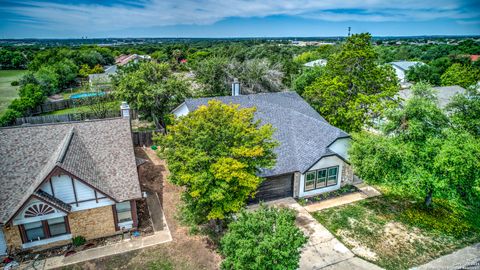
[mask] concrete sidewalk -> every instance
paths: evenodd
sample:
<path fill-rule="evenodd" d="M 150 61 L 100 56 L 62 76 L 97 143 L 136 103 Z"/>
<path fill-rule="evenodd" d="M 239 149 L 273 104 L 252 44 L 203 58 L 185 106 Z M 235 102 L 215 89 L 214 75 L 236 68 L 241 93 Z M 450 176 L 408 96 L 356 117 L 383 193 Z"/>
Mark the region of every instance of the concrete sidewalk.
<path fill-rule="evenodd" d="M 304 207 L 310 213 L 329 208 L 351 203 L 358 201 L 363 200 L 367 198 L 381 195 L 381 193 L 372 187 L 364 184 L 356 186 L 360 191 L 330 199 L 311 204 Z"/>
<path fill-rule="evenodd" d="M 299 269 L 303 270 L 322 269 L 340 269 L 377 270 L 382 268 L 357 257 L 346 247 L 338 240 L 322 225 L 317 221 L 301 206 L 292 198 L 283 199 L 267 202 L 264 204 L 274 206 L 291 208 L 297 211 L 297 217 L 296 221 L 297 225 L 309 238 L 307 243 L 302 250 Z M 252 205 L 248 209 L 255 209 L 259 205 Z"/>
<path fill-rule="evenodd" d="M 172 241 L 172 238 L 167 224 L 164 222 L 163 229 L 154 233 L 153 235 L 126 240 L 111 245 L 88 249 L 67 257 L 61 256 L 53 257 L 45 259 L 44 269 L 53 269 L 60 268 L 82 262 L 100 258 L 114 255 L 132 251 Z M 162 218 L 165 221 L 165 217 Z"/>
<path fill-rule="evenodd" d="M 464 248 L 456 251 L 448 255 L 443 256 L 432 261 L 426 264 L 416 267 L 412 268 L 412 270 L 438 270 L 436 269 L 445 270 L 455 270 L 459 269 L 472 270 L 480 270 L 480 243 L 470 246 Z"/>

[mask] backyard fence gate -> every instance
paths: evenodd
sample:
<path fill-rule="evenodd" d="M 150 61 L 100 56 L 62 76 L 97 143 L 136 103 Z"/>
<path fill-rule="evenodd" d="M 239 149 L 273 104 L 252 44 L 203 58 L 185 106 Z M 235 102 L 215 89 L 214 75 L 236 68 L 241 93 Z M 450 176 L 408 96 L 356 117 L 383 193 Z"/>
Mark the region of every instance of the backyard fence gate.
<path fill-rule="evenodd" d="M 136 147 L 141 147 L 145 146 L 148 147 L 153 145 L 153 134 L 156 133 L 162 133 L 165 131 L 161 130 L 153 130 L 149 131 L 133 131 L 132 133 L 133 145 Z"/>

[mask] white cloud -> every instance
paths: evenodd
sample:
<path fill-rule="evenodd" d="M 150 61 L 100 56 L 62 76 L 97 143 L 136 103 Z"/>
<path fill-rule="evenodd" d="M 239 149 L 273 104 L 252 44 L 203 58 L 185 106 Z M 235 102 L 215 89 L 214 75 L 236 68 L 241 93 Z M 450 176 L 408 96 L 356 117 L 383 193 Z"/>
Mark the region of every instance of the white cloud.
<path fill-rule="evenodd" d="M 448 18 L 462 20 L 479 17 L 475 11 L 465 12 L 462 8 L 460 1 L 450 0 L 425 1 L 417 0 L 366 0 L 362 1 L 352 0 L 337 1 L 333 0 L 228 0 L 221 1 L 205 0 L 143 0 L 132 2 L 124 1 L 123 4 L 106 5 L 94 4 L 65 4 L 37 1 L 4 7 L 4 11 L 14 14 L 20 18 L 27 18 L 36 22 L 36 27 L 51 28 L 57 30 L 64 30 L 84 32 L 118 30 L 132 28 L 157 27 L 184 24 L 202 25 L 214 23 L 229 17 L 262 17 L 274 15 L 285 15 L 330 21 L 373 21 L 377 22 L 392 21 L 421 21 Z"/>

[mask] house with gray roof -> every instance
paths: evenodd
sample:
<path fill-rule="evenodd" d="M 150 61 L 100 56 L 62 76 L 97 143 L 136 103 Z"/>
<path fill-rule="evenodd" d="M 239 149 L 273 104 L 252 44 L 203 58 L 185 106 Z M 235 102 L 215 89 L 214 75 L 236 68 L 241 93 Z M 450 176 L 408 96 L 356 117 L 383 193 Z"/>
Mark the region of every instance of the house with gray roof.
<path fill-rule="evenodd" d="M 425 64 L 423 62 L 411 61 L 397 61 L 393 62 L 390 62 L 390 64 L 394 69 L 398 79 L 399 79 L 400 83 L 403 84 L 407 83 L 406 74 L 409 69 L 417 65 L 421 65 Z"/>
<path fill-rule="evenodd" d="M 116 118 L 78 122 L 58 123 L 0 128 L 0 184 L 2 188 L 0 195 L 0 254 L 10 251 L 48 246 L 69 242 L 73 236 L 83 236 L 88 239 L 108 236 L 137 226 L 137 220 L 135 200 L 141 198 L 141 194 L 137 170 L 137 162 L 134 155 L 130 123 L 128 118 Z"/>
<path fill-rule="evenodd" d="M 117 65 L 114 65 L 110 66 L 106 66 L 103 73 L 99 73 L 91 74 L 88 76 L 89 82 L 89 84 L 92 90 L 97 90 L 95 91 L 103 90 L 110 87 L 111 85 L 113 75 L 114 77 L 117 73 Z"/>
<path fill-rule="evenodd" d="M 215 99 L 227 104 L 239 104 L 241 108 L 256 107 L 255 118 L 261 120 L 261 123 L 270 124 L 275 128 L 274 137 L 280 144 L 275 150 L 277 157 L 276 166 L 270 169 L 263 169 L 259 175 L 266 178 L 259 188 L 255 200 L 269 200 L 284 197 L 308 197 L 335 190 L 348 183 L 353 182 L 353 174 L 348 159 L 347 150 L 350 144 L 350 135 L 340 129 L 331 125 L 295 92 L 278 92 L 276 93 L 266 93 L 205 98 L 188 99 L 172 112 L 177 117 L 184 116 L 202 106 L 207 105 L 210 100 Z"/>
<path fill-rule="evenodd" d="M 466 89 L 460 86 L 454 85 L 453 86 L 431 87 L 435 90 L 434 91 L 437 98 L 437 104 L 440 108 L 444 109 L 452 100 L 454 96 L 458 94 L 462 94 L 466 93 Z M 399 91 L 398 95 L 401 99 L 406 100 L 410 99 L 413 95 L 413 93 L 411 89 L 406 89 Z"/>
<path fill-rule="evenodd" d="M 328 61 L 329 60 L 323 59 L 318 59 L 316 60 L 315 60 L 308 62 L 303 65 L 306 67 L 313 67 L 322 66 L 320 67 L 326 66 L 326 65 Z"/>

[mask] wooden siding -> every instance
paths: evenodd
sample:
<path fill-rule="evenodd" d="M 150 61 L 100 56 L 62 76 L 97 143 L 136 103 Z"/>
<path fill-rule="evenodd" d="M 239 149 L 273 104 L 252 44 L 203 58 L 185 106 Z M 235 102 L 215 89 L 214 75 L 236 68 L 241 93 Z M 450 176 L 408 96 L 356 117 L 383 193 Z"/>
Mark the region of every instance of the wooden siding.
<path fill-rule="evenodd" d="M 71 178 L 69 176 L 65 175 L 61 175 L 59 176 L 55 176 L 51 178 L 52 183 L 53 187 L 53 191 L 55 195 L 55 197 L 61 200 L 66 203 L 76 202 L 75 197 L 75 196 Z"/>
<path fill-rule="evenodd" d="M 264 180 L 260 186 L 256 195 L 252 202 L 266 201 L 271 200 L 287 197 L 293 197 L 293 173 L 291 174 L 287 174 L 279 176 L 270 177 Z"/>
<path fill-rule="evenodd" d="M 95 191 L 91 188 L 82 182 L 75 179 L 74 181 L 75 183 L 75 188 L 77 196 L 78 201 L 93 200 L 95 199 Z"/>
<path fill-rule="evenodd" d="M 51 180 L 44 182 L 40 187 L 40 189 L 72 206 L 72 211 L 78 211 L 115 204 L 114 201 L 110 199 L 105 195 L 89 186 L 83 182 L 77 179 L 72 180 L 71 176 L 65 175 L 51 177 Z M 53 186 L 53 192 L 51 191 Z"/>

